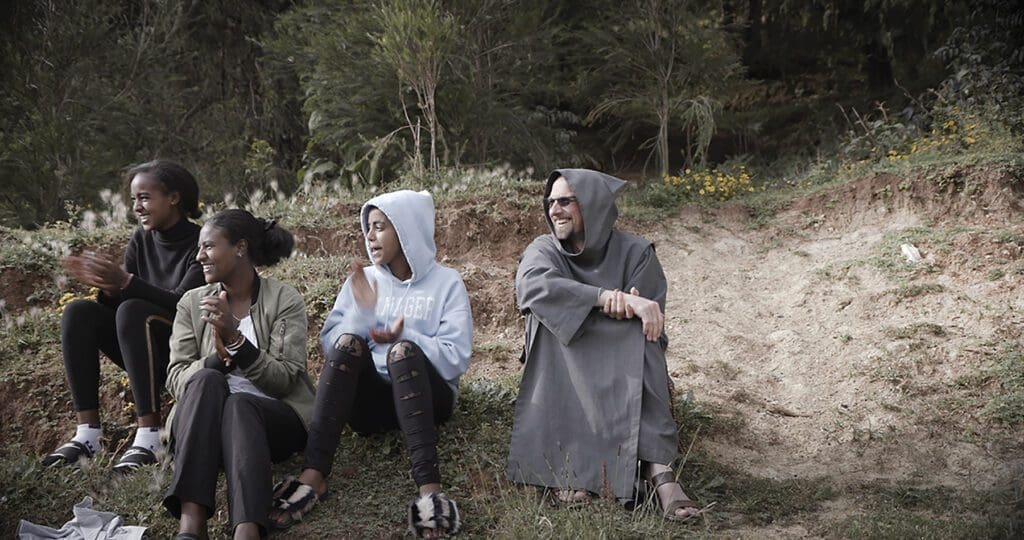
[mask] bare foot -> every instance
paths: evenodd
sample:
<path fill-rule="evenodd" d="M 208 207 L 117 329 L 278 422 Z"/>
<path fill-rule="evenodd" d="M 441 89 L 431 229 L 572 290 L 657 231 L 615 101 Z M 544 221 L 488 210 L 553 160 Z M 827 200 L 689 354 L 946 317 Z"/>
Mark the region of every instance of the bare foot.
<path fill-rule="evenodd" d="M 326 479 L 320 471 L 313 469 L 304 469 L 297 480 L 313 489 L 318 498 L 323 497 L 327 490 L 327 484 Z M 285 527 L 290 523 L 291 517 L 288 513 L 278 509 L 276 507 L 272 507 L 269 517 L 270 521 L 279 528 Z"/>
<path fill-rule="evenodd" d="M 590 492 L 585 490 L 575 490 L 567 489 L 565 490 L 559 490 L 556 494 L 558 501 L 562 503 L 584 503 L 592 501 L 592 496 Z"/>

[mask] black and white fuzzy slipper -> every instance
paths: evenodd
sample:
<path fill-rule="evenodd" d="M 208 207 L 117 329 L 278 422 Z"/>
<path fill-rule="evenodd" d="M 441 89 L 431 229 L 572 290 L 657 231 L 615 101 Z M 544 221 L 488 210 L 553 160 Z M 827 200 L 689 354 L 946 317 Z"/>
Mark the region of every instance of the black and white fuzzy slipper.
<path fill-rule="evenodd" d="M 318 496 L 312 487 L 299 481 L 296 477 L 289 476 L 275 486 L 273 498 L 273 507 L 270 518 L 272 527 L 276 529 L 286 529 L 299 522 L 308 514 L 319 501 L 327 498 L 328 492 Z"/>
<path fill-rule="evenodd" d="M 274 485 L 272 498 L 275 502 L 279 499 L 287 499 L 293 495 L 294 492 L 303 484 L 294 476 L 289 475 Z"/>
<path fill-rule="evenodd" d="M 440 530 L 444 536 L 457 534 L 461 529 L 461 518 L 456 503 L 441 493 L 436 492 L 421 496 L 410 504 L 409 511 L 409 523 L 410 529 L 418 538 L 422 538 L 427 530 Z"/>

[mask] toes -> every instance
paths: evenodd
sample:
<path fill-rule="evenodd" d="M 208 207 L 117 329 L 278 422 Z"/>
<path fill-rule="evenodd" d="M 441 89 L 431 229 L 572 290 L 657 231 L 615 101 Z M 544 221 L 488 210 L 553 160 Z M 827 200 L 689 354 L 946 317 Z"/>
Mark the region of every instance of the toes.
<path fill-rule="evenodd" d="M 686 518 L 691 518 L 696 517 L 700 515 L 700 510 L 696 508 L 690 507 L 680 508 L 676 509 L 675 514 L 677 517 Z"/>

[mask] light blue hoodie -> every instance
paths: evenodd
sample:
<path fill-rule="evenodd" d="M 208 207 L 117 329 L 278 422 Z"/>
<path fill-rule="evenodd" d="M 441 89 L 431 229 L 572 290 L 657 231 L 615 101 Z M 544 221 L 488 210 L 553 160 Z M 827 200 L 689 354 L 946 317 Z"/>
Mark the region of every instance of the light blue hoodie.
<path fill-rule="evenodd" d="M 351 288 L 351 279 L 346 279 L 321 332 L 321 344 L 326 351 L 344 334 L 360 335 L 368 340 L 377 373 L 388 382 L 386 354 L 390 344 L 376 344 L 369 336 L 370 328 L 389 328 L 395 319 L 404 315 L 404 327 L 399 339 L 411 341 L 420 347 L 429 361 L 457 395 L 459 377 L 468 369 L 472 347 L 472 315 L 467 292 L 459 272 L 435 261 L 434 223 L 435 213 L 432 197 L 428 192 L 404 190 L 377 196 L 366 202 L 361 209 L 360 221 L 365 240 L 368 230 L 368 214 L 373 207 L 382 211 L 394 226 L 403 252 L 412 270 L 412 278 L 402 281 L 394 276 L 386 265 L 373 265 L 365 268 L 366 276 L 377 292 L 376 311 L 361 309 L 355 302 Z M 370 243 L 366 241 L 367 254 L 371 261 Z"/>

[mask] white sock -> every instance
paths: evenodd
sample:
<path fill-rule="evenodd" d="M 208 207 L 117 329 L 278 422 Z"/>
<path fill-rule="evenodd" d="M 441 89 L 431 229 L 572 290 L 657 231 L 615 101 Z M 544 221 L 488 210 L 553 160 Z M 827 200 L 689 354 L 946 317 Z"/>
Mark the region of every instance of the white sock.
<path fill-rule="evenodd" d="M 103 434 L 102 427 L 89 424 L 78 424 L 76 430 L 76 435 L 71 439 L 85 445 L 94 455 L 102 450 L 100 438 Z"/>
<path fill-rule="evenodd" d="M 155 453 L 160 447 L 160 436 L 158 427 L 139 427 L 136 432 L 135 438 L 132 446 L 136 446 L 145 448 Z"/>

